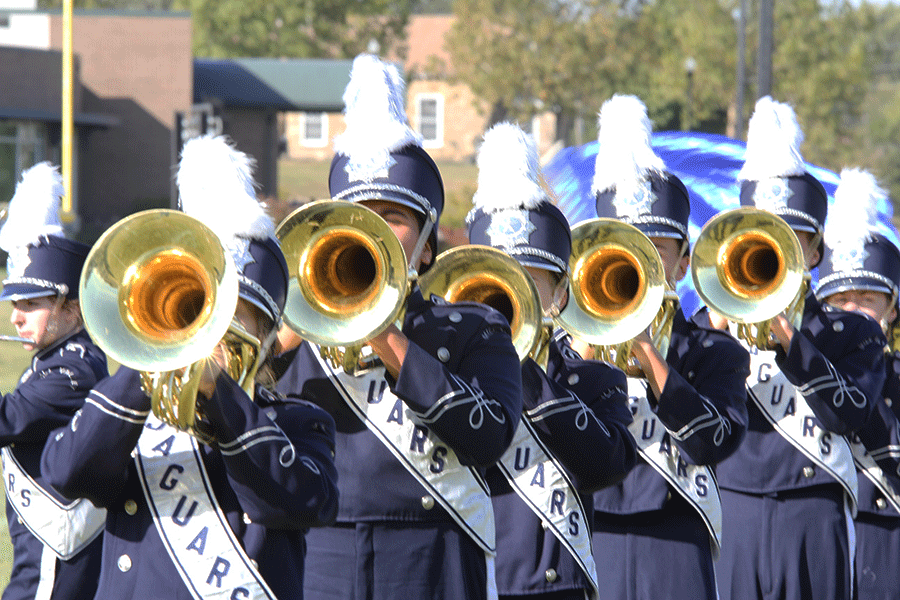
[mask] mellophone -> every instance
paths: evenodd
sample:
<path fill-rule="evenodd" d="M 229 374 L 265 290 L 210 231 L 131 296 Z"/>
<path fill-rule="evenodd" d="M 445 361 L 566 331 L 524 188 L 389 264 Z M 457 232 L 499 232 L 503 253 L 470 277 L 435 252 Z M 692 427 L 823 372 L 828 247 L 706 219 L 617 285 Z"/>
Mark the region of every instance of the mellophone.
<path fill-rule="evenodd" d="M 324 354 L 351 371 L 357 367 L 364 342 L 400 318 L 414 280 L 425 294 L 436 294 L 451 302 L 474 301 L 491 306 L 507 316 L 519 358 L 540 357 L 554 325 L 595 348 L 595 356 L 629 370 L 630 340 L 647 329 L 660 353 L 665 353 L 677 299 L 652 241 L 637 228 L 614 219 L 597 218 L 573 226 L 568 304 L 558 315 L 543 315 L 536 286 L 525 269 L 504 252 L 485 246 L 460 246 L 443 252 L 421 278 L 409 268 L 401 244 L 381 217 L 360 204 L 325 200 L 301 206 L 281 223 L 276 231 L 289 265 L 289 290 L 284 322 L 303 338 L 320 346 Z M 209 227 L 180 211 L 156 209 L 134 214 L 111 226 L 92 247 L 81 274 L 80 289 L 85 326 L 95 341 L 113 359 L 142 372 L 145 391 L 151 396 L 153 412 L 162 420 L 203 440 L 205 435 L 195 427 L 198 373 L 204 362 L 223 341 L 228 373 L 248 390 L 262 358 L 261 341 L 246 333 L 233 319 L 238 293 L 237 272 L 227 248 Z M 697 292 L 711 310 L 738 324 L 747 340 L 761 347 L 768 342 L 767 322 L 785 310 L 793 320 L 800 313 L 808 280 L 797 236 L 779 216 L 753 208 L 740 208 L 718 214 L 702 229 L 691 254 L 691 273 Z M 7 341 L 31 341 L 6 335 Z"/>

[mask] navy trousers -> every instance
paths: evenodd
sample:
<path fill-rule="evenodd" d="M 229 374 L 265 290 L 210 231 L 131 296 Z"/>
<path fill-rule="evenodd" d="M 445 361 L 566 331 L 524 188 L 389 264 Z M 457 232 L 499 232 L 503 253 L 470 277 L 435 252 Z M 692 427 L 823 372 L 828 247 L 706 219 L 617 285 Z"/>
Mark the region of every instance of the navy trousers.
<path fill-rule="evenodd" d="M 723 509 L 723 546 L 721 556 L 716 566 L 721 600 L 850 600 L 852 584 L 852 549 L 854 545 L 854 531 L 845 503 L 842 488 L 835 484 L 801 489 L 761 496 L 720 490 Z"/>
<path fill-rule="evenodd" d="M 662 510 L 629 515 L 618 515 L 595 513 L 592 539 L 601 600 L 716 600 L 716 584 L 708 530 L 697 512 L 679 496 L 675 495 Z"/>
<path fill-rule="evenodd" d="M 900 519 L 893 517 L 881 517 L 867 513 L 860 513 L 855 522 L 856 526 L 857 547 L 856 558 L 856 575 L 858 600 L 894 600 L 900 597 Z"/>
<path fill-rule="evenodd" d="M 476 600 L 486 598 L 486 562 L 484 553 L 456 524 L 445 522 L 425 523 L 377 522 L 373 523 L 339 524 L 333 527 L 311 529 L 306 535 L 307 547 L 304 582 L 304 600 L 397 600 L 401 599 Z"/>

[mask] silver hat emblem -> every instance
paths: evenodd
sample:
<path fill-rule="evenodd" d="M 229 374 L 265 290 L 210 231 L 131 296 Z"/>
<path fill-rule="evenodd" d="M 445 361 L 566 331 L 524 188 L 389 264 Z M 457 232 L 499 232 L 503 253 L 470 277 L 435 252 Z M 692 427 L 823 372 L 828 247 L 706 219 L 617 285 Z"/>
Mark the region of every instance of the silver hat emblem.
<path fill-rule="evenodd" d="M 764 181 L 757 182 L 753 198 L 754 202 L 758 208 L 775 212 L 779 210 L 787 208 L 788 200 L 795 194 L 789 187 L 787 178 L 772 178 Z"/>
<path fill-rule="evenodd" d="M 237 237 L 228 243 L 228 248 L 232 256 L 239 273 L 243 274 L 246 266 L 255 262 L 254 258 L 250 252 L 250 240 L 245 238 Z"/>
<path fill-rule="evenodd" d="M 491 221 L 486 231 L 491 241 L 491 246 L 507 248 L 520 245 L 527 245 L 531 234 L 537 229 L 530 221 L 526 210 L 504 210 L 491 215 Z"/>
<path fill-rule="evenodd" d="M 653 192 L 650 180 L 645 180 L 638 181 L 634 186 L 622 187 L 617 187 L 616 193 L 614 201 L 618 217 L 633 218 L 652 213 L 652 206 L 658 199 Z"/>
<path fill-rule="evenodd" d="M 835 272 L 848 272 L 864 269 L 866 259 L 870 256 L 864 245 L 858 245 L 850 243 L 843 243 L 835 246 L 832 251 L 832 265 Z"/>
<path fill-rule="evenodd" d="M 17 246 L 9 252 L 7 262 L 8 279 L 18 279 L 24 277 L 26 269 L 31 263 L 31 259 L 29 253 L 29 246 Z"/>
<path fill-rule="evenodd" d="M 380 149 L 373 152 L 359 152 L 350 157 L 344 168 L 348 176 L 348 180 L 352 182 L 359 181 L 370 183 L 376 179 L 381 178 L 388 178 L 390 169 L 398 163 L 391 154 L 385 149 Z"/>

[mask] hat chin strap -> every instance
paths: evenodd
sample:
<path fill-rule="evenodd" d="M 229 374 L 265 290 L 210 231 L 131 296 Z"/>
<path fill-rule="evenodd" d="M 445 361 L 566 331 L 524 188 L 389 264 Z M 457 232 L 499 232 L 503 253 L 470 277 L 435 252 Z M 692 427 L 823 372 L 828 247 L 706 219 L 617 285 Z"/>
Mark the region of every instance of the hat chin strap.
<path fill-rule="evenodd" d="M 410 257 L 408 257 L 408 267 L 410 271 L 418 273 L 418 266 L 421 254 L 437 221 L 437 212 L 433 207 L 425 214 L 425 219 L 418 238 Z M 436 253 L 437 249 L 432 247 L 432 254 Z"/>

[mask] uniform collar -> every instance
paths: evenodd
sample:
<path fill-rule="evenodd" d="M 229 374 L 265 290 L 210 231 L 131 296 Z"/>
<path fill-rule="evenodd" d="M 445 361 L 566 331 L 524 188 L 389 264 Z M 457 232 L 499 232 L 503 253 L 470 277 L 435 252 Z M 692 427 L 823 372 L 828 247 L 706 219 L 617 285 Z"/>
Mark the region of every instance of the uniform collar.
<path fill-rule="evenodd" d="M 84 332 L 84 327 L 80 326 L 72 332 L 65 336 L 57 340 L 51 345 L 35 354 L 35 359 L 43 359 L 69 341 Z"/>

